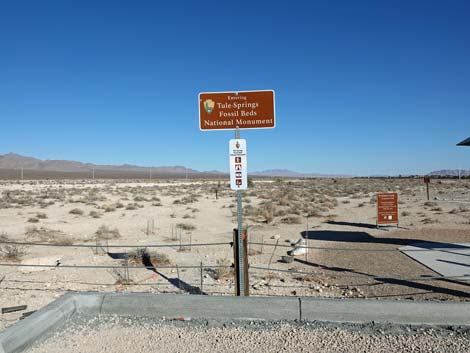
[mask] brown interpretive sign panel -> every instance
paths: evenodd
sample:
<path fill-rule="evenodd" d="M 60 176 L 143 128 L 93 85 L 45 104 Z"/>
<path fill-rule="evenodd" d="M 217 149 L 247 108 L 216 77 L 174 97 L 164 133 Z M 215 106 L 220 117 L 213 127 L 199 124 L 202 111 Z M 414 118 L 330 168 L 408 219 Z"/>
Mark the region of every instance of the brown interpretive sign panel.
<path fill-rule="evenodd" d="M 275 94 L 273 90 L 268 90 L 264 91 L 222 92 L 205 92 L 199 94 L 199 124 L 200 130 L 230 130 L 238 128 L 243 129 L 250 129 L 271 128 L 275 128 Z"/>
<path fill-rule="evenodd" d="M 377 225 L 384 224 L 398 224 L 398 193 L 378 193 L 377 196 Z"/>

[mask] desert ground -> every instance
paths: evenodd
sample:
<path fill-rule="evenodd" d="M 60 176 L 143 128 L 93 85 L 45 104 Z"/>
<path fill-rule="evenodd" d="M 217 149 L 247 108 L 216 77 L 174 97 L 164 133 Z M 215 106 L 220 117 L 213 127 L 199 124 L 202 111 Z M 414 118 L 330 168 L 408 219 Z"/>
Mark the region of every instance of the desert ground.
<path fill-rule="evenodd" d="M 60 180 L 0 180 L 0 264 L 0 307 L 27 305 L 27 311 L 37 310 L 68 291 L 102 291 L 234 295 L 232 232 L 236 225 L 236 199 L 226 180 L 123 180 L 64 179 Z M 244 224 L 248 230 L 250 275 L 250 295 L 308 296 L 416 300 L 442 300 L 467 301 L 470 297 L 470 289 L 467 283 L 445 278 L 398 251 L 399 247 L 419 241 L 430 241 L 438 243 L 470 243 L 470 180 L 432 179 L 430 187 L 431 197 L 427 202 L 425 185 L 420 178 L 319 178 L 315 179 L 255 179 L 251 187 L 243 194 Z M 398 192 L 399 198 L 400 227 L 376 228 L 376 193 L 388 191 Z M 295 258 L 294 263 L 284 263 L 279 260 L 301 236 L 308 238 L 309 253 Z M 0 316 L 0 330 L 19 320 L 22 311 Z M 36 264 L 50 267 L 27 266 Z M 7 242 L 29 243 L 20 245 Z"/>

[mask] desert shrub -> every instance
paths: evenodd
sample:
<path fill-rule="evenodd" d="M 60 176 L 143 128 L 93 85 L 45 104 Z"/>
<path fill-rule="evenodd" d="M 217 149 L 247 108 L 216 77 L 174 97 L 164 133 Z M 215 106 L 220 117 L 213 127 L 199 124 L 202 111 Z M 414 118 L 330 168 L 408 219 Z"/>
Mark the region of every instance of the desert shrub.
<path fill-rule="evenodd" d="M 421 222 L 425 224 L 431 224 L 438 223 L 439 221 L 435 219 L 432 219 L 428 217 L 426 218 L 424 218 Z"/>
<path fill-rule="evenodd" d="M 100 218 L 101 216 L 101 214 L 97 211 L 96 211 L 93 210 L 89 212 L 89 216 L 93 218 Z"/>
<path fill-rule="evenodd" d="M 290 224 L 301 224 L 301 218 L 297 216 L 288 216 L 281 219 L 281 223 Z"/>
<path fill-rule="evenodd" d="M 402 211 L 401 214 L 401 216 L 405 217 L 410 215 L 411 213 L 408 211 Z"/>
<path fill-rule="evenodd" d="M 431 211 L 440 212 L 443 210 L 442 207 L 435 207 L 431 208 Z"/>
<path fill-rule="evenodd" d="M 42 212 L 39 212 L 36 214 L 36 218 L 41 219 L 46 219 L 47 217 L 47 215 L 46 214 Z"/>
<path fill-rule="evenodd" d="M 14 244 L 3 244 L 1 243 L 2 241 L 6 242 L 10 241 L 10 240 L 6 234 L 1 234 L 0 237 L 0 259 L 7 261 L 18 262 L 25 253 L 25 248 L 21 246 Z"/>
<path fill-rule="evenodd" d="M 138 248 L 132 250 L 128 252 L 128 258 L 131 263 L 139 264 L 143 264 L 149 261 L 155 266 L 160 265 L 167 265 L 171 263 L 169 258 L 166 254 L 155 251 L 150 251 L 146 248 Z"/>
<path fill-rule="evenodd" d="M 38 223 L 39 221 L 39 219 L 35 217 L 32 217 L 28 218 L 27 222 L 32 223 Z"/>
<path fill-rule="evenodd" d="M 30 226 L 26 228 L 25 235 L 26 239 L 29 240 L 41 242 L 50 243 L 58 245 L 72 245 L 74 241 L 73 237 L 68 236 L 63 232 L 59 230 L 50 229 L 45 227 L 41 227 L 39 228 L 35 226 Z"/>
<path fill-rule="evenodd" d="M 438 206 L 436 202 L 428 201 L 427 200 L 424 204 L 424 206 L 429 207 L 434 207 Z"/>
<path fill-rule="evenodd" d="M 84 213 L 84 211 L 78 208 L 75 208 L 70 211 L 69 212 L 70 214 L 77 215 L 83 215 Z"/>
<path fill-rule="evenodd" d="M 95 233 L 96 239 L 101 240 L 106 240 L 119 238 L 121 236 L 119 231 L 117 228 L 113 229 L 111 229 L 107 226 L 105 225 L 101 225 Z"/>
<path fill-rule="evenodd" d="M 109 204 L 111 205 L 105 205 L 104 207 L 104 211 L 107 212 L 112 212 L 116 211 L 116 208 L 114 204 Z"/>
<path fill-rule="evenodd" d="M 197 228 L 193 224 L 187 223 L 179 223 L 175 226 L 178 228 L 189 231 L 189 230 L 193 230 Z"/>
<path fill-rule="evenodd" d="M 216 262 L 217 266 L 222 266 L 220 267 L 216 267 L 213 271 L 215 279 L 220 279 L 233 276 L 233 269 L 231 266 L 230 260 L 227 258 L 220 258 L 222 259 L 217 259 Z"/>
<path fill-rule="evenodd" d="M 126 210 L 135 210 L 139 208 L 142 208 L 143 206 L 144 205 L 140 205 L 136 203 L 129 203 L 128 205 L 127 203 Z"/>
<path fill-rule="evenodd" d="M 133 200 L 137 202 L 149 201 L 144 197 L 139 195 L 139 196 L 134 197 L 134 199 Z"/>

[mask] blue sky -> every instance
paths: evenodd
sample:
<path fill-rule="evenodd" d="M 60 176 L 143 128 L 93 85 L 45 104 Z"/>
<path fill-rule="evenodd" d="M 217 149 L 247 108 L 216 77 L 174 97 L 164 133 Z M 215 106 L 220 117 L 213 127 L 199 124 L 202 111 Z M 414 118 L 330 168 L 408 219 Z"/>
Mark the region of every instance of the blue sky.
<path fill-rule="evenodd" d="M 454 145 L 470 135 L 470 1 L 218 1 L 211 2 L 103 1 L 19 1 L 0 1 L 0 155 L 11 151 L 44 159 L 67 159 L 104 164 L 183 165 L 200 170 L 228 170 L 228 140 L 234 135 L 228 131 L 201 132 L 198 128 L 198 93 L 205 91 L 230 91 L 274 89 L 276 94 L 277 127 L 270 130 L 243 130 L 241 136 L 247 139 L 249 171 L 284 168 L 298 171 L 363 175 L 379 174 L 424 173 L 438 169 L 470 168 L 470 148 L 458 148 Z"/>

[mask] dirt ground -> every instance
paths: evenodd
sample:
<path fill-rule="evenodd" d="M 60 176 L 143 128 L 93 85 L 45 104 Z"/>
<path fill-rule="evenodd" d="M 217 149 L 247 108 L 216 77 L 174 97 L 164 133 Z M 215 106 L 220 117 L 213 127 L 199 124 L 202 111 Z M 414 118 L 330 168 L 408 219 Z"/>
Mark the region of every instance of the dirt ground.
<path fill-rule="evenodd" d="M 0 307 L 28 304 L 27 311 L 37 310 L 67 291 L 120 291 L 166 293 L 203 293 L 211 295 L 234 295 L 233 276 L 229 267 L 233 264 L 232 231 L 236 226 L 235 193 L 229 189 L 227 181 L 207 180 L 95 180 L 35 180 L 31 181 L 0 181 L 0 231 L 3 240 L 45 244 L 50 246 L 21 246 L 1 244 L 0 267 Z M 470 180 L 431 180 L 431 201 L 426 200 L 425 186 L 420 179 L 367 179 L 255 180 L 253 186 L 244 193 L 244 222 L 248 228 L 250 251 L 250 295 L 284 295 L 367 298 L 449 300 L 460 301 L 469 300 L 470 293 L 467 283 L 440 278 L 437 274 L 398 251 L 399 247 L 422 240 L 440 243 L 470 243 Z M 376 192 L 394 191 L 399 193 L 400 220 L 399 227 L 376 228 Z M 279 262 L 281 258 L 301 236 L 308 238 L 308 245 L 324 249 L 310 249 L 308 256 L 302 255 L 289 264 Z M 22 312 L 1 315 L 0 329 L 18 320 Z M 130 253 L 129 266 L 152 265 L 152 269 L 132 268 L 126 273 L 124 255 Z M 125 245 L 136 245 L 142 249 L 150 245 L 171 246 L 137 251 Z M 59 262 L 60 266 L 44 268 L 15 265 L 46 264 L 53 266 Z M 114 266 L 118 268 L 71 268 L 66 266 Z M 222 244 L 198 246 L 207 243 Z M 106 244 L 119 247 L 106 248 Z"/>

